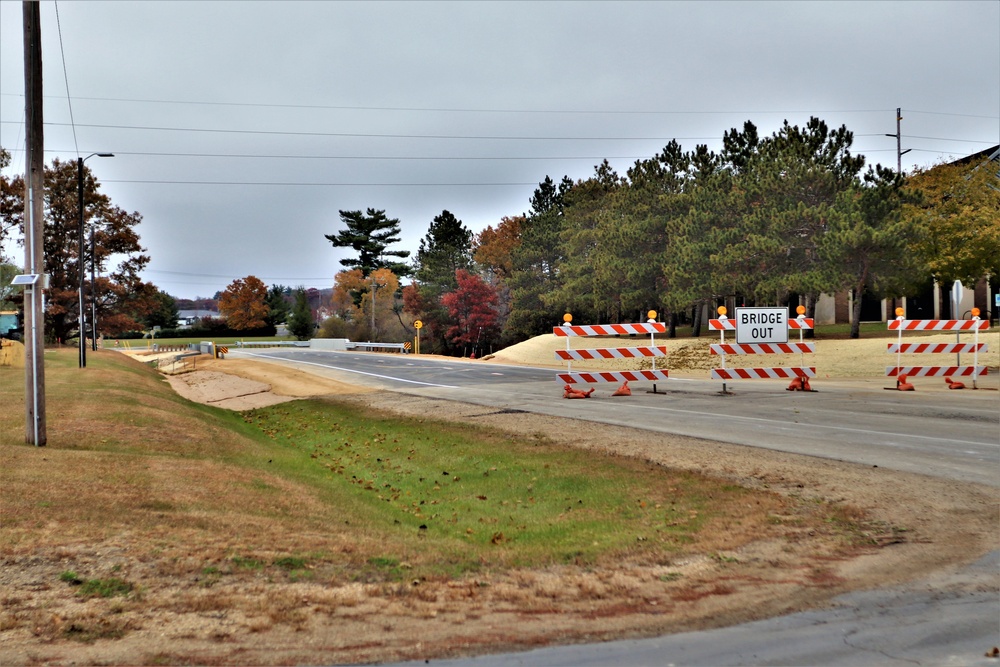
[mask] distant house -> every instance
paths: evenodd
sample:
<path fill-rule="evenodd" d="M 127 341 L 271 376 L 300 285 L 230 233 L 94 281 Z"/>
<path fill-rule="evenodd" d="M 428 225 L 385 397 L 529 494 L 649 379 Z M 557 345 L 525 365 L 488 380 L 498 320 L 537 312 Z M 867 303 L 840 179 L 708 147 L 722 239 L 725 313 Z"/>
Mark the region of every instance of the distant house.
<path fill-rule="evenodd" d="M 195 325 L 198 321 L 206 317 L 217 318 L 221 316 L 218 311 L 198 309 L 196 310 L 178 310 L 178 328 L 188 328 Z"/>

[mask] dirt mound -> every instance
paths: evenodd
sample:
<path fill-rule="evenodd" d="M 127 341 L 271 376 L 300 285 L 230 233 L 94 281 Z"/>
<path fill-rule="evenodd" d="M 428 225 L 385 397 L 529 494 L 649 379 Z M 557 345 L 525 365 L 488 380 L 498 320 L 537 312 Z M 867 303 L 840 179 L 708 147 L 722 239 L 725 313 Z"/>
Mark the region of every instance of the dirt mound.
<path fill-rule="evenodd" d="M 885 377 L 885 367 L 897 365 L 897 356 L 888 352 L 888 345 L 896 342 L 897 338 L 814 340 L 816 353 L 810 354 L 770 355 L 726 355 L 726 367 L 801 366 L 816 367 L 818 377 L 835 378 Z M 560 368 L 565 368 L 565 363 L 558 360 L 554 352 L 559 349 L 583 349 L 644 346 L 651 345 L 648 337 L 573 337 L 565 338 L 544 334 L 501 350 L 486 359 L 490 362 Z M 656 360 L 656 367 L 683 376 L 706 377 L 710 369 L 721 367 L 721 357 L 710 354 L 710 346 L 721 341 L 717 335 L 707 335 L 700 338 L 672 339 L 657 338 L 653 344 L 668 347 L 667 357 Z M 638 370 L 651 368 L 650 359 L 615 359 L 595 361 L 573 361 L 573 370 Z M 978 342 L 987 344 L 987 350 L 978 354 L 978 364 L 995 373 L 1000 366 L 1000 332 L 988 331 L 979 335 Z M 898 363 L 905 366 L 935 366 L 956 364 L 956 356 L 951 354 L 903 354 L 898 359 Z M 938 343 L 955 343 L 956 333 L 905 337 L 903 342 Z M 961 365 L 971 365 L 974 359 L 970 353 L 961 356 Z M 963 333 L 960 342 L 973 342 L 973 337 Z M 725 342 L 735 342 L 730 334 Z M 792 336 L 789 341 L 796 342 L 799 338 Z"/>

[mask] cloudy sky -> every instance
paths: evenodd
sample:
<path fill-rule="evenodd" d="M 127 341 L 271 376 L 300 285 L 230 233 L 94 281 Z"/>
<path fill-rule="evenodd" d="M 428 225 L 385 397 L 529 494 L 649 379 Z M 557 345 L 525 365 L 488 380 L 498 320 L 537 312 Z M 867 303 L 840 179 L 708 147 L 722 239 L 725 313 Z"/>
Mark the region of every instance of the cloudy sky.
<path fill-rule="evenodd" d="M 342 228 L 337 210 L 380 209 L 402 222 L 402 249 L 415 250 L 434 216 L 447 208 L 474 231 L 527 210 L 533 189 L 545 176 L 586 178 L 604 157 L 620 172 L 676 139 L 688 150 L 701 143 L 718 150 L 723 132 L 750 120 L 769 135 L 785 120 L 801 126 L 812 115 L 855 132 L 855 150 L 884 165 L 896 164 L 895 109 L 901 106 L 904 170 L 974 153 L 1000 143 L 1000 1 L 964 2 L 290 2 L 94 2 L 42 1 L 46 161 L 113 151 L 115 159 L 90 158 L 87 163 L 117 205 L 144 216 L 139 232 L 153 259 L 144 277 L 177 297 L 210 296 L 238 277 L 254 274 L 269 284 L 329 288 L 345 254 L 322 237 Z M 12 173 L 24 172 L 24 98 L 20 1 L 2 0 L 0 4 L 0 144 L 13 153 Z"/>

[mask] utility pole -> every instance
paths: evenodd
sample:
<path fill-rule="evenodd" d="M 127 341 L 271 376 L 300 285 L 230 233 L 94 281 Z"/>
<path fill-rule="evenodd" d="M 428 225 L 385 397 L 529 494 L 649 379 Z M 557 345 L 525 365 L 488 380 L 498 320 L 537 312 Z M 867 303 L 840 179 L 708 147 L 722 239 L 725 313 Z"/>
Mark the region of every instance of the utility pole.
<path fill-rule="evenodd" d="M 25 78 L 26 157 L 24 231 L 25 235 L 25 269 L 36 277 L 25 289 L 24 312 L 25 372 L 26 443 L 41 447 L 47 444 L 45 412 L 44 367 L 44 293 L 48 281 L 45 272 L 43 243 L 44 235 L 44 159 L 42 63 L 40 18 L 40 2 L 24 0 L 22 5 Z"/>
<path fill-rule="evenodd" d="M 86 263 L 85 258 L 86 250 L 84 242 L 85 234 L 84 230 L 85 222 L 84 199 L 83 189 L 84 183 L 83 173 L 84 165 L 84 160 L 81 156 L 77 161 L 78 191 L 78 304 L 78 324 L 79 334 L 78 338 L 79 356 L 78 365 L 81 369 L 86 367 L 85 286 Z"/>
<path fill-rule="evenodd" d="M 901 175 L 902 171 L 901 166 L 901 157 L 913 149 L 906 149 L 905 151 L 901 149 L 901 122 L 902 118 L 901 113 L 901 108 L 896 108 L 896 134 L 886 134 L 885 136 L 896 138 L 897 148 L 897 174 Z"/>
<path fill-rule="evenodd" d="M 374 275 L 371 275 L 371 288 L 372 300 L 371 298 L 372 317 L 371 332 L 370 336 L 372 342 L 376 342 L 375 339 L 376 317 L 375 312 L 377 283 L 376 283 Z"/>
<path fill-rule="evenodd" d="M 98 292 L 95 276 L 96 269 L 95 256 L 95 237 L 94 226 L 91 224 L 90 233 L 90 278 L 91 292 L 90 296 L 91 304 L 91 327 L 92 331 L 91 342 L 93 351 L 97 351 L 97 344 L 98 332 L 97 327 L 96 304 Z"/>

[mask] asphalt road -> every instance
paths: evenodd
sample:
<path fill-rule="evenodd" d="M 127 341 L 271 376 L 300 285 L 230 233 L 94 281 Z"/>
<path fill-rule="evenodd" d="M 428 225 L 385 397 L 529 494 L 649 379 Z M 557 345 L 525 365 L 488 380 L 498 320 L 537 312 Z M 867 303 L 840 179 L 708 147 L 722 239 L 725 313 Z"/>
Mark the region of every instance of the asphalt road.
<path fill-rule="evenodd" d="M 980 384 L 983 390 L 950 391 L 932 386 L 933 379 L 921 379 L 917 392 L 886 391 L 888 380 L 814 381 L 815 393 L 787 392 L 783 382 L 759 381 L 728 382 L 725 389 L 719 381 L 674 379 L 659 383 L 654 394 L 648 384 L 636 384 L 629 399 L 610 398 L 611 385 L 601 385 L 592 399 L 565 400 L 554 370 L 422 358 L 406 355 L 380 355 L 283 349 L 236 353 L 280 363 L 292 363 L 304 370 L 354 383 L 401 392 L 463 401 L 506 410 L 520 410 L 690 436 L 920 473 L 953 480 L 1000 486 L 1000 394 L 995 377 Z M 938 573 L 929 579 L 890 589 L 854 592 L 832 600 L 830 607 L 717 630 L 587 645 L 560 646 L 519 653 L 402 663 L 398 667 L 432 664 L 444 667 L 534 667 L 786 665 L 864 666 L 887 665 L 983 666 L 1000 664 L 984 654 L 1000 644 L 1000 551 L 994 551 L 968 567 Z"/>

